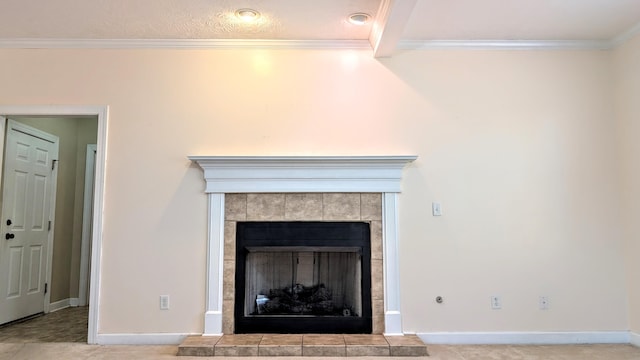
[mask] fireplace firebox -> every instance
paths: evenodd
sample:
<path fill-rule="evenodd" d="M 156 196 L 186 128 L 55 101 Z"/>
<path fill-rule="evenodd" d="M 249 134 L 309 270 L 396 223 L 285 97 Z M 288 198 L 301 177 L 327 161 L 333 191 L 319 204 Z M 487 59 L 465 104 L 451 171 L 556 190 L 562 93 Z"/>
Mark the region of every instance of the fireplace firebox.
<path fill-rule="evenodd" d="M 369 224 L 364 222 L 301 222 L 238 222 L 236 231 L 235 320 L 235 333 L 372 333 L 370 230 Z"/>

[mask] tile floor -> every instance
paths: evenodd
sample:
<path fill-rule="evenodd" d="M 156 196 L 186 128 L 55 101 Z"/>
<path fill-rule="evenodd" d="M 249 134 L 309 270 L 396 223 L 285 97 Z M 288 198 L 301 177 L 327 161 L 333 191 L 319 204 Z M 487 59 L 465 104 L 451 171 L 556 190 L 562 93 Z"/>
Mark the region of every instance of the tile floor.
<path fill-rule="evenodd" d="M 86 314 L 82 315 L 83 308 L 71 308 L 49 314 L 43 317 L 32 319 L 34 323 L 21 326 L 22 330 L 0 327 L 0 360 L 49 360 L 53 359 L 76 360 L 95 359 L 99 360 L 124 359 L 157 360 L 169 359 L 178 360 L 191 360 L 204 359 L 200 357 L 184 356 L 177 358 L 178 347 L 174 345 L 158 346 L 109 346 L 87 345 L 85 340 L 70 334 L 69 341 L 58 335 L 78 333 L 86 337 L 86 322 L 71 320 L 78 317 L 86 320 Z M 640 360 L 640 349 L 629 345 L 537 345 L 533 346 L 485 345 L 428 345 L 429 356 L 424 360 L 581 360 Z M 305 360 L 327 360 L 327 357 L 309 357 L 298 358 Z M 288 357 L 279 357 L 273 360 L 294 360 L 299 357 L 290 356 Z M 406 359 L 406 357 L 386 357 L 383 359 Z M 35 335 L 34 328 L 41 330 L 39 335 Z M 358 359 L 367 360 L 373 357 L 359 357 Z M 29 327 L 31 331 L 23 330 Z"/>

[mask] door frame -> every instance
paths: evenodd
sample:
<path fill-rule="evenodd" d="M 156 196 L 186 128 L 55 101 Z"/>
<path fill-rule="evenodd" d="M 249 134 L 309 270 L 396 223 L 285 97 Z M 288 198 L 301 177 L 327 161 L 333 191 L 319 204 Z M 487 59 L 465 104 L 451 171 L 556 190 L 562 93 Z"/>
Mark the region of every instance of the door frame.
<path fill-rule="evenodd" d="M 88 344 L 97 344 L 97 332 L 99 324 L 101 265 L 103 218 L 105 187 L 105 177 L 106 167 L 108 118 L 109 106 L 50 105 L 28 105 L 6 106 L 0 105 L 0 116 L 6 117 L 17 116 L 70 117 L 78 116 L 82 117 L 93 116 L 97 117 L 98 123 L 96 164 L 94 194 L 93 216 L 92 223 L 93 227 L 92 234 L 90 284 L 88 328 Z"/>
<path fill-rule="evenodd" d="M 88 281 L 90 263 L 91 235 L 92 211 L 95 167 L 96 163 L 97 149 L 97 144 L 87 144 L 86 148 L 85 165 L 84 190 L 83 202 L 82 231 L 81 250 L 78 295 L 78 306 L 85 306 L 88 304 L 87 293 Z"/>

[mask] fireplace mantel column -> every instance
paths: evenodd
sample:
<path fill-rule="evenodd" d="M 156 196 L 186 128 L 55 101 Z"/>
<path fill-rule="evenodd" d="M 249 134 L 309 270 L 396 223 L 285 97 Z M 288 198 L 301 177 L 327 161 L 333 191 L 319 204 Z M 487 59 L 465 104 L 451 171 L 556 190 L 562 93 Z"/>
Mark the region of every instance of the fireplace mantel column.
<path fill-rule="evenodd" d="M 208 217 L 209 221 L 208 228 L 207 263 L 206 290 L 206 309 L 204 323 L 204 335 L 222 335 L 222 330 L 223 278 L 224 250 L 224 203 L 225 197 L 224 193 L 208 193 Z"/>
<path fill-rule="evenodd" d="M 398 193 L 382 193 L 383 252 L 384 288 L 385 324 L 385 335 L 403 335 L 402 326 L 402 318 L 400 310 L 400 288 L 398 238 L 397 228 L 398 222 Z"/>

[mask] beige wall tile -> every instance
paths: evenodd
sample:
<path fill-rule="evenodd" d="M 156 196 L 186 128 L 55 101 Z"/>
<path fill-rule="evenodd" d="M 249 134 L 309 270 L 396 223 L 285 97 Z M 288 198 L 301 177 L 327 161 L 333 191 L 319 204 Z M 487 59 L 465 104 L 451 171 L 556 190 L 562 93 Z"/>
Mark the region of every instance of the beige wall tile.
<path fill-rule="evenodd" d="M 372 334 L 383 334 L 385 330 L 385 327 L 384 314 L 374 314 L 372 318 Z"/>
<path fill-rule="evenodd" d="M 226 300 L 233 300 L 234 296 L 235 288 L 234 290 L 235 282 L 235 260 L 225 260 L 223 266 L 223 298 Z"/>
<path fill-rule="evenodd" d="M 356 193 L 325 193 L 323 196 L 323 220 L 333 220 L 340 221 L 353 220 L 351 221 L 360 220 L 360 194 Z"/>
<path fill-rule="evenodd" d="M 384 300 L 380 299 L 372 300 L 372 334 L 380 334 L 384 333 L 384 327 L 385 323 L 384 318 Z"/>
<path fill-rule="evenodd" d="M 315 220 L 322 220 L 323 196 L 321 193 L 291 193 L 285 195 L 285 220 L 304 220 L 308 221 Z"/>
<path fill-rule="evenodd" d="M 371 291 L 372 295 L 372 299 L 376 300 L 384 298 L 383 293 L 383 260 L 371 260 L 371 269 L 372 273 L 371 282 L 372 289 Z"/>
<path fill-rule="evenodd" d="M 277 193 L 275 194 L 228 194 L 225 203 L 225 216 L 229 215 L 233 219 L 225 218 L 225 228 L 223 294 L 223 334 L 233 334 L 234 328 L 233 311 L 235 264 L 236 221 L 262 221 L 305 220 L 316 221 L 320 220 L 329 221 L 356 221 L 361 219 L 360 213 L 362 208 L 364 217 L 370 218 L 371 227 L 372 283 L 372 298 L 373 334 L 380 334 L 384 332 L 383 282 L 382 253 L 382 220 L 374 220 L 376 211 L 376 202 L 381 206 L 381 194 L 331 193 Z M 240 212 L 246 210 L 246 215 Z"/>
<path fill-rule="evenodd" d="M 225 194 L 225 220 L 243 221 L 246 219 L 247 205 L 247 194 Z"/>
<path fill-rule="evenodd" d="M 376 259 L 378 260 L 383 259 L 382 230 L 382 221 L 370 221 L 370 226 L 371 256 L 371 260 Z"/>
<path fill-rule="evenodd" d="M 233 334 L 235 326 L 234 321 L 234 300 L 223 300 L 223 307 L 222 311 L 223 321 L 222 328 L 223 334 Z"/>
<path fill-rule="evenodd" d="M 382 195 L 379 193 L 361 193 L 361 220 L 382 220 Z"/>
<path fill-rule="evenodd" d="M 247 212 L 246 219 L 250 221 L 279 221 L 284 220 L 285 211 L 285 194 L 278 193 L 276 194 L 247 194 Z"/>
<path fill-rule="evenodd" d="M 236 221 L 224 221 L 224 260 L 235 260 L 236 242 Z"/>

